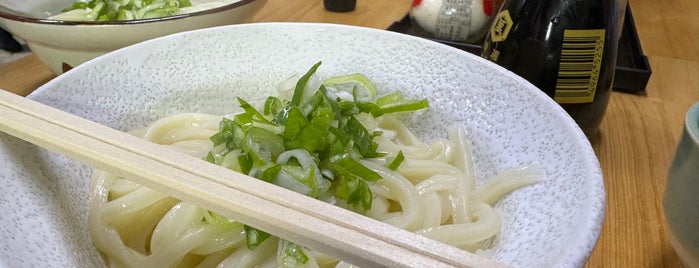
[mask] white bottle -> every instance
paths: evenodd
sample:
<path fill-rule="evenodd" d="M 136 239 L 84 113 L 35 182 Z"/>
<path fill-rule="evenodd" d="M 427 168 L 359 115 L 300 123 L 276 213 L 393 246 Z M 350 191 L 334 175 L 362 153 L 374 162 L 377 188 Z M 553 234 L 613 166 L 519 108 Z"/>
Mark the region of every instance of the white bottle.
<path fill-rule="evenodd" d="M 436 39 L 469 43 L 476 43 L 481 41 L 490 25 L 492 17 L 498 10 L 500 1 L 490 0 L 413 0 L 410 12 L 411 17 L 418 25 L 421 28 L 433 35 Z"/>

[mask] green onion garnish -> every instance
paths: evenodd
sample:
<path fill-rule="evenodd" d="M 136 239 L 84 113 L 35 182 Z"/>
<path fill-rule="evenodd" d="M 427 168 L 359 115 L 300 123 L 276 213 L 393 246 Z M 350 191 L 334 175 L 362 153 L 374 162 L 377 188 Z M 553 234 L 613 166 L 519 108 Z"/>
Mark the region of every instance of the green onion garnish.
<path fill-rule="evenodd" d="M 371 120 L 386 113 L 405 112 L 428 108 L 427 100 L 406 100 L 401 93 L 393 93 L 377 98 L 375 85 L 365 75 L 355 74 L 327 79 L 315 91 L 310 86 L 310 80 L 322 63 L 318 62 L 301 77 L 295 86 L 291 99 L 269 97 L 258 107 L 240 98 L 236 99 L 243 111 L 230 119 L 223 119 L 219 125 L 219 132 L 211 137 L 214 147 L 204 160 L 228 167 L 270 183 L 276 184 L 309 196 L 330 202 L 334 198 L 344 200 L 345 207 L 359 213 L 364 213 L 371 208 L 372 196 L 371 185 L 382 178 L 378 173 L 361 163 L 365 159 L 386 157 L 386 153 L 380 151 L 375 138 L 381 136 L 383 132 L 367 128 L 364 124 L 371 124 Z M 252 250 L 270 235 L 246 225 L 247 244 Z M 396 170 L 405 158 L 400 151 L 392 160 L 384 159 L 388 168 Z M 304 253 L 291 246 L 286 253 L 294 259 Z"/>

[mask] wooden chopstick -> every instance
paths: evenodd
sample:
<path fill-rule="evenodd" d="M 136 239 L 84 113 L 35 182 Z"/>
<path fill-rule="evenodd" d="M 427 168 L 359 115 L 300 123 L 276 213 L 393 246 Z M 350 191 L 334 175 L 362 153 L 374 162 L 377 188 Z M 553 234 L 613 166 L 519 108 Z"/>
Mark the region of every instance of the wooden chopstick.
<path fill-rule="evenodd" d="M 0 130 L 9 134 L 98 168 L 183 200 L 195 203 L 205 208 L 235 219 L 279 237 L 323 252 L 361 267 L 506 267 L 502 263 L 464 251 L 323 202 L 195 158 L 168 148 L 157 145 L 125 133 L 0 89 Z"/>

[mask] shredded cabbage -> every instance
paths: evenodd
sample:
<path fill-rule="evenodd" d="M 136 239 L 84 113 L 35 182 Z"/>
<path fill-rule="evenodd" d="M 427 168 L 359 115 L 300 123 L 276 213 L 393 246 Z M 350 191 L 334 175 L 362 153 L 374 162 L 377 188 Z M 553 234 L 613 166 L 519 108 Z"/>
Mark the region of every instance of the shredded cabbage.
<path fill-rule="evenodd" d="M 176 0 L 77 0 L 72 6 L 62 10 L 62 13 L 49 17 L 49 19 L 56 19 L 72 21 L 116 21 L 155 18 L 175 15 L 224 5 L 228 3 L 235 2 L 230 0 L 218 1 Z M 195 7 L 200 6 L 201 8 Z"/>

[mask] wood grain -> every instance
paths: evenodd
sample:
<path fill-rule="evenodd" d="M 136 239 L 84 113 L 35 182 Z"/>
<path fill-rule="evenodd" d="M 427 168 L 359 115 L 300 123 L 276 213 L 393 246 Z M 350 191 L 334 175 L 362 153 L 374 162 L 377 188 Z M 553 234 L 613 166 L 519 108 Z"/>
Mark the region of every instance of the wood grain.
<path fill-rule="evenodd" d="M 25 96 L 33 91 L 40 86 L 54 78 L 55 76 L 35 55 L 31 54 L 16 61 L 4 65 L 0 65 L 0 88 L 20 95 Z"/>
<path fill-rule="evenodd" d="M 682 131 L 685 113 L 692 104 L 699 100 L 699 0 L 629 0 L 642 47 L 649 60 L 653 73 L 643 94 L 634 94 L 614 92 L 602 125 L 600 136 L 592 142 L 604 173 L 607 198 L 607 209 L 601 236 L 585 267 L 681 267 L 681 263 L 666 239 L 664 217 L 662 211 L 662 197 L 665 187 L 666 176 Z M 267 4 L 255 18 L 256 22 L 296 21 L 337 23 L 384 29 L 404 16 L 410 7 L 411 0 L 358 0 L 356 11 L 345 13 L 336 13 L 324 11 L 321 0 L 269 0 Z M 0 67 L 0 88 L 23 95 L 30 92 L 54 76 L 33 55 L 24 59 Z"/>

